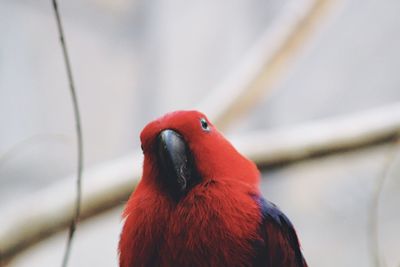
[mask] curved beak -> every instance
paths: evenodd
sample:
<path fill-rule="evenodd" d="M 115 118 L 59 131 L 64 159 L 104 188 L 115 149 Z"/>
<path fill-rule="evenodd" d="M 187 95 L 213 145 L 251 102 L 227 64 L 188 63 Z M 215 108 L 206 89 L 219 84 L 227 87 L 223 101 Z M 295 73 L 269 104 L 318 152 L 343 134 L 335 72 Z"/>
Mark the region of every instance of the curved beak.
<path fill-rule="evenodd" d="M 170 193 L 174 196 L 179 197 L 186 192 L 195 179 L 197 173 L 196 172 L 191 152 L 187 144 L 181 135 L 175 131 L 170 129 L 166 129 L 159 133 L 157 143 L 158 141 L 158 159 L 160 164 L 162 175 L 165 179 L 165 183 L 169 189 Z"/>

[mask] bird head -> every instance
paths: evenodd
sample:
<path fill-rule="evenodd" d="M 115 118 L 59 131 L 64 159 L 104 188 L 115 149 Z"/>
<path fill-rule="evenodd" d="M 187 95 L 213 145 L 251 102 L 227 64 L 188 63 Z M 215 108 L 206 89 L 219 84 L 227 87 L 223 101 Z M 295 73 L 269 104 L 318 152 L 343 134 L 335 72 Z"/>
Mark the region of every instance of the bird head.
<path fill-rule="evenodd" d="M 162 191 L 168 193 L 173 199 L 178 200 L 187 194 L 199 184 L 213 181 L 217 182 L 221 179 L 231 179 L 242 180 L 243 182 L 254 183 L 258 183 L 258 171 L 254 164 L 241 155 L 223 136 L 209 120 L 205 115 L 197 111 L 176 111 L 165 115 L 149 123 L 142 131 L 140 137 L 144 158 L 143 175 L 142 182 L 156 186 Z"/>

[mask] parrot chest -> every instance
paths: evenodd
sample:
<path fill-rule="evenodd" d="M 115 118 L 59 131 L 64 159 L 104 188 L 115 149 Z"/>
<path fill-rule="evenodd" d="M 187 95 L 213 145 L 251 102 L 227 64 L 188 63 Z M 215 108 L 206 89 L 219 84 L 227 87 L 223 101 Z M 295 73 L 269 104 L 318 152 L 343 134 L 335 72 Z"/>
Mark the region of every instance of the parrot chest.
<path fill-rule="evenodd" d="M 251 266 L 255 256 L 254 247 L 254 242 L 259 239 L 258 230 L 259 213 L 257 207 L 249 196 L 241 198 L 240 196 L 219 198 L 215 195 L 211 203 L 209 198 L 201 194 L 188 200 L 181 205 L 178 205 L 166 221 L 163 236 L 163 242 L 159 249 L 160 261 L 161 266 L 177 266 Z"/>
<path fill-rule="evenodd" d="M 253 266 L 257 253 L 254 245 L 262 240 L 260 232 L 261 215 L 257 204 L 251 196 L 249 190 L 244 190 L 242 185 L 236 187 L 218 184 L 198 186 L 184 199 L 173 205 L 158 194 L 143 194 L 143 198 L 139 197 L 131 203 L 131 212 L 126 221 L 120 243 L 122 267 L 147 266 Z"/>

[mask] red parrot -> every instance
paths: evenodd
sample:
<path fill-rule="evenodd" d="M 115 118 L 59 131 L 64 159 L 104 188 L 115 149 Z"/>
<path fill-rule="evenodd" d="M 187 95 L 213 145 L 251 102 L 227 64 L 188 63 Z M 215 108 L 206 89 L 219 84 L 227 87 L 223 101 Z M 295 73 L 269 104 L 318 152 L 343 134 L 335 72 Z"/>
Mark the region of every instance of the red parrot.
<path fill-rule="evenodd" d="M 273 204 L 262 197 L 259 190 L 260 174 L 255 164 L 239 153 L 210 122 L 202 113 L 195 111 L 175 111 L 149 123 L 142 131 L 140 137 L 144 158 L 142 179 L 128 201 L 123 215 L 125 220 L 119 243 L 119 267 L 154 266 L 247 266 L 295 267 L 307 266 L 301 251 L 297 235 L 289 219 Z"/>

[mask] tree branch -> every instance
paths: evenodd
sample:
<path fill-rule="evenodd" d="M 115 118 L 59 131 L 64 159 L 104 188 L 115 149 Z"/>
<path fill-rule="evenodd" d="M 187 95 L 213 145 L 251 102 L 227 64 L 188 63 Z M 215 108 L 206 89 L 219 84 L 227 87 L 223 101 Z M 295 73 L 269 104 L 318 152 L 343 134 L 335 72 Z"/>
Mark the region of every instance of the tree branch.
<path fill-rule="evenodd" d="M 61 16 L 58 7 L 57 0 L 52 0 L 54 14 L 56 19 L 57 27 L 59 35 L 59 39 L 62 50 L 69 86 L 70 92 L 72 99 L 74 113 L 76 133 L 77 139 L 77 167 L 76 190 L 75 212 L 70 224 L 69 232 L 65 251 L 62 263 L 63 267 L 67 267 L 71 248 L 72 242 L 79 218 L 81 209 L 82 187 L 83 155 L 83 141 L 79 108 L 77 96 L 75 88 L 71 65 L 67 47 L 66 40 L 62 24 Z"/>

